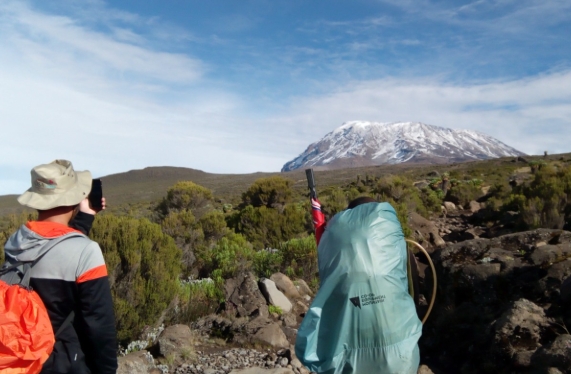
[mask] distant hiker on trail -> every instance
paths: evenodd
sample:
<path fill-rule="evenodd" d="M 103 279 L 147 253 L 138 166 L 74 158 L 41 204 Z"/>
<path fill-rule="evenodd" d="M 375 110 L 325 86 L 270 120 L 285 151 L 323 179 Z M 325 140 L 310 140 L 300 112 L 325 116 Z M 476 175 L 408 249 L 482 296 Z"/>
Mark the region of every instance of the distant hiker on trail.
<path fill-rule="evenodd" d="M 32 186 L 17 199 L 21 205 L 38 210 L 38 219 L 22 225 L 5 243 L 6 265 L 36 260 L 28 272 L 30 276 L 29 285 L 40 297 L 47 310 L 55 336 L 53 350 L 43 365 L 41 373 L 53 373 L 96 374 L 117 373 L 117 344 L 112 300 L 106 265 L 99 245 L 86 236 L 98 210 L 92 209 L 87 199 L 92 187 L 92 177 L 89 171 L 75 172 L 70 161 L 57 160 L 50 163 L 37 166 L 31 170 Z M 103 210 L 105 202 L 102 198 Z"/>
<path fill-rule="evenodd" d="M 370 198 L 359 198 L 350 203 L 347 209 L 337 214 L 325 225 L 315 225 L 322 233 L 318 246 L 318 257 L 320 288 L 298 331 L 295 352 L 300 361 L 312 371 L 323 374 L 416 374 L 419 366 L 419 356 L 418 341 L 422 333 L 422 325 L 417 315 L 414 302 L 408 291 L 407 264 L 408 253 L 403 232 L 395 211 L 390 204 L 377 202 Z"/>

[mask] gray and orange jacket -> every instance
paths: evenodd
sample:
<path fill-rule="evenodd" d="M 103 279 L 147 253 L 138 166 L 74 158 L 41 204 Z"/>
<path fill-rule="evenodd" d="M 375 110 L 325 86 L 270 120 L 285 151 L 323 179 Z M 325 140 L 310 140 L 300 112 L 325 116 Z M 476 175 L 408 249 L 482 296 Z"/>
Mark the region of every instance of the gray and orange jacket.
<path fill-rule="evenodd" d="M 117 346 L 113 306 L 105 262 L 99 245 L 77 230 L 57 223 L 32 221 L 24 225 L 9 238 L 5 245 L 6 262 L 31 261 L 44 254 L 42 258 L 32 267 L 30 285 L 39 294 L 47 309 L 54 331 L 58 331 L 72 311 L 74 312 L 73 322 L 64 327 L 57 337 L 53 352 L 43 366 L 42 374 L 62 373 L 93 374 L 117 373 Z"/>

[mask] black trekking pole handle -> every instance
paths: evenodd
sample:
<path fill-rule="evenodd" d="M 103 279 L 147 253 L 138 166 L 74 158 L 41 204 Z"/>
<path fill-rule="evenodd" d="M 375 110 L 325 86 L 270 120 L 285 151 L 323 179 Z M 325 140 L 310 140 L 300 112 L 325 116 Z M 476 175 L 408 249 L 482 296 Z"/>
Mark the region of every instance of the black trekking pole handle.
<path fill-rule="evenodd" d="M 314 170 L 310 168 L 305 170 L 308 184 L 308 187 L 310 191 L 310 197 L 313 199 L 317 199 L 317 195 L 315 187 L 315 181 L 313 171 Z"/>

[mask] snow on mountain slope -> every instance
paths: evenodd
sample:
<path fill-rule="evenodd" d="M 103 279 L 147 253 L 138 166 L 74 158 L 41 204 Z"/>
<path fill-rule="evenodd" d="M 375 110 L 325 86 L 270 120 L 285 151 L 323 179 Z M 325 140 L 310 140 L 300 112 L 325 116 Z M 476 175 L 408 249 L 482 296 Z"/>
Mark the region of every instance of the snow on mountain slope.
<path fill-rule="evenodd" d="M 410 162 L 436 163 L 440 164 L 444 163 L 486 159 L 499 157 L 525 155 L 523 153 L 487 135 L 467 130 L 455 130 L 415 122 L 384 123 L 357 121 L 351 121 L 344 124 L 328 134 L 321 140 L 312 144 L 299 156 L 285 164 L 281 171 L 289 171 L 301 168 L 319 166 L 325 168 L 335 168 L 355 166 L 364 166 Z"/>

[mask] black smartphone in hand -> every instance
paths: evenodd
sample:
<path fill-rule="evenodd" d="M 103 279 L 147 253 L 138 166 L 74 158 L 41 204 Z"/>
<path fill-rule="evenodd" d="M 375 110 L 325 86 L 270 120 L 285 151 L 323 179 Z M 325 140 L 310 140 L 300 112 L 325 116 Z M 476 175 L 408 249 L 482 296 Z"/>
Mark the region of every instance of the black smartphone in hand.
<path fill-rule="evenodd" d="M 103 196 L 102 189 L 102 183 L 100 179 L 93 179 L 92 182 L 92 186 L 91 191 L 88 197 L 91 208 L 95 210 L 103 208 L 102 207 L 102 200 Z"/>

